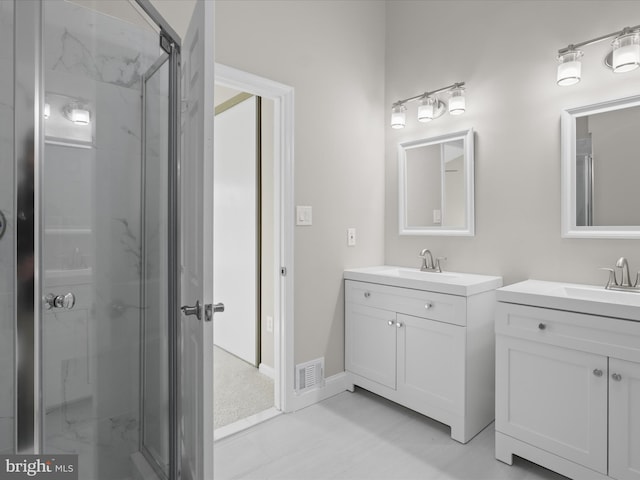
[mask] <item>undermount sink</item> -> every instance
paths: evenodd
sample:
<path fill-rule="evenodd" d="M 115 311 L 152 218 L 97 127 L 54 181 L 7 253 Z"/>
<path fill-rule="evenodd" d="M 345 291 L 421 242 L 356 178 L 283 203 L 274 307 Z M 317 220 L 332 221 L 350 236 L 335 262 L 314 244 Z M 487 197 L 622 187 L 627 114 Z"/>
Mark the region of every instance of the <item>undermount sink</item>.
<path fill-rule="evenodd" d="M 597 286 L 533 280 L 528 280 L 498 289 L 497 296 L 498 301 L 564 310 L 640 321 L 640 292 L 629 292 L 605 289 L 604 286 Z"/>
<path fill-rule="evenodd" d="M 421 271 L 416 268 L 401 267 L 386 265 L 345 270 L 344 275 L 345 279 L 375 283 L 414 289 L 439 292 L 467 296 L 498 288 L 502 285 L 502 277 L 454 272 L 437 272 Z"/>

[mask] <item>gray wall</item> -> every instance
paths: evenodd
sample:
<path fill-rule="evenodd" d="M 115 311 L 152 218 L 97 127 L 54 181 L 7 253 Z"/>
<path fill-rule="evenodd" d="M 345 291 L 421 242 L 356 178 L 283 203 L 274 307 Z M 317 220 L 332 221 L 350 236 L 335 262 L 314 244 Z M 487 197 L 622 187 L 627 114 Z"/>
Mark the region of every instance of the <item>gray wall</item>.
<path fill-rule="evenodd" d="M 448 257 L 443 267 L 448 270 L 503 275 L 506 284 L 530 278 L 604 284 L 607 276 L 598 267 L 611 266 L 620 255 L 627 256 L 633 268 L 640 268 L 639 241 L 575 239 L 562 239 L 560 231 L 560 111 L 564 109 L 632 95 L 640 94 L 640 72 L 615 75 L 601 65 L 610 43 L 586 47 L 583 62 L 583 81 L 572 87 L 558 87 L 555 82 L 556 69 L 555 56 L 559 48 L 621 29 L 634 18 L 640 18 L 640 2 L 612 1 L 394 1 L 387 2 L 385 87 L 386 177 L 385 263 L 418 267 L 417 253 L 423 248 L 430 248 L 435 255 Z M 475 128 L 476 194 L 476 237 L 400 237 L 397 232 L 397 170 L 396 147 L 399 142 L 439 135 L 469 128 Z M 389 108 L 394 101 L 458 81 L 467 81 L 467 114 L 456 117 L 446 115 L 426 125 L 413 120 L 415 106 L 409 107 L 406 129 L 397 132 L 388 127 Z M 424 21 L 436 18 L 425 35 Z"/>
<path fill-rule="evenodd" d="M 324 356 L 327 377 L 344 370 L 343 268 L 383 263 L 384 221 L 384 140 L 385 124 L 384 95 L 385 3 L 356 1 L 216 1 L 216 61 L 246 71 L 292 86 L 295 90 L 295 204 L 313 206 L 313 226 L 295 228 L 295 363 Z M 347 227 L 357 228 L 357 247 L 347 247 Z"/>

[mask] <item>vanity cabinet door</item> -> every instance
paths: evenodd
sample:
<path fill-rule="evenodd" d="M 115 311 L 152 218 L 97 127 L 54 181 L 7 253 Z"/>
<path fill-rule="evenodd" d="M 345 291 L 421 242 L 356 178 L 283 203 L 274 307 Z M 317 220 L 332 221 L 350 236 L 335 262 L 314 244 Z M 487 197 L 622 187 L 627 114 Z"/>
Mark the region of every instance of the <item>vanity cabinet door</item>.
<path fill-rule="evenodd" d="M 640 480 L 640 364 L 611 358 L 609 362 L 609 475 L 618 480 Z"/>
<path fill-rule="evenodd" d="M 345 316 L 345 364 L 346 370 L 393 389 L 396 389 L 396 337 L 398 328 L 396 326 L 396 313 L 385 310 L 367 307 L 359 304 L 347 302 Z"/>
<path fill-rule="evenodd" d="M 464 372 L 465 350 L 465 327 L 406 315 L 397 314 L 398 343 L 398 390 L 408 401 L 421 402 L 426 406 L 454 413 L 464 412 Z"/>
<path fill-rule="evenodd" d="M 496 341 L 496 430 L 606 475 L 607 471 L 607 357 L 570 349 L 499 335 Z"/>

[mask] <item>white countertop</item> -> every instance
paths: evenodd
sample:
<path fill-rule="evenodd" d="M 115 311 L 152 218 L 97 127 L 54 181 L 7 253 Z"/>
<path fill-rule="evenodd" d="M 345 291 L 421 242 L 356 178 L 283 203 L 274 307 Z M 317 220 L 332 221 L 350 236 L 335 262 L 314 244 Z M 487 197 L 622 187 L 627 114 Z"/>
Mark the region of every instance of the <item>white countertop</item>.
<path fill-rule="evenodd" d="M 462 296 L 469 296 L 495 289 L 502 286 L 502 277 L 444 271 L 440 273 L 434 272 L 423 272 L 416 268 L 401 267 L 385 265 L 361 268 L 350 269 L 344 270 L 344 278 L 346 279 L 420 290 L 437 292 Z"/>
<path fill-rule="evenodd" d="M 500 288 L 496 291 L 497 301 L 555 309 L 640 321 L 640 293 L 606 290 L 603 286 L 599 286 L 535 280 L 528 280 Z"/>

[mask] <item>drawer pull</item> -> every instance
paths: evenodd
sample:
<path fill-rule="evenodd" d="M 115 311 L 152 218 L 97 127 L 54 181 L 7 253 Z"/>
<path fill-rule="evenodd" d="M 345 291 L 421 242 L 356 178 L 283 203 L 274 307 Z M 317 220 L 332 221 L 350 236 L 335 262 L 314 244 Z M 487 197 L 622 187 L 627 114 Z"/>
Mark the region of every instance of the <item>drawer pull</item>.
<path fill-rule="evenodd" d="M 365 293 L 364 291 L 364 296 L 365 298 L 369 298 L 371 295 L 372 294 L 368 291 L 366 291 Z"/>
<path fill-rule="evenodd" d="M 395 321 L 391 320 L 389 320 L 388 323 L 389 326 L 393 326 L 395 323 Z"/>
<path fill-rule="evenodd" d="M 615 373 L 611 375 L 613 380 L 617 381 L 621 381 L 622 377 L 620 374 L 616 373 Z"/>
<path fill-rule="evenodd" d="M 541 330 L 545 330 L 546 328 L 546 324 L 542 323 L 539 323 L 538 328 Z"/>
<path fill-rule="evenodd" d="M 431 303 L 426 303 L 425 305 L 425 309 L 429 309 L 432 308 L 433 304 Z"/>
<path fill-rule="evenodd" d="M 600 369 L 595 369 L 594 368 L 593 373 L 596 377 L 601 377 L 603 375 L 603 371 Z"/>

